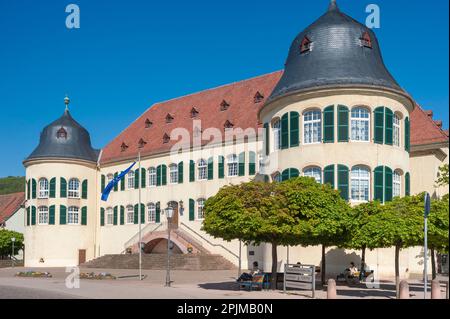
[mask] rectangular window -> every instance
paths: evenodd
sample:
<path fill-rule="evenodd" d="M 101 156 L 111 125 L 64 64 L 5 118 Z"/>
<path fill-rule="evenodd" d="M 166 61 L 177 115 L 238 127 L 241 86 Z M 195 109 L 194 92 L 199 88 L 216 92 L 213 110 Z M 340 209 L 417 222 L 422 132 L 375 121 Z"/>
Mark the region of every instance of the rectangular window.
<path fill-rule="evenodd" d="M 170 183 L 173 184 L 178 184 L 178 168 L 177 164 L 173 164 L 169 166 L 170 174 Z"/>
<path fill-rule="evenodd" d="M 152 187 L 156 186 L 157 184 L 157 175 L 156 168 L 152 167 L 149 170 L 149 186 Z"/>
<path fill-rule="evenodd" d="M 307 112 L 303 115 L 304 137 L 304 144 L 309 144 L 320 143 L 322 140 L 321 117 L 321 111 L 311 111 Z"/>
<path fill-rule="evenodd" d="M 238 176 L 238 159 L 236 155 L 231 155 L 233 156 L 229 156 L 228 161 L 228 176 L 231 177 Z"/>
<path fill-rule="evenodd" d="M 111 208 L 107 208 L 106 213 L 106 224 L 109 225 L 113 225 L 114 223 L 114 221 L 113 208 L 109 207 Z"/>
<path fill-rule="evenodd" d="M 69 180 L 68 193 L 68 197 L 71 198 L 78 198 L 80 197 L 79 188 L 80 188 L 80 184 L 78 179 L 71 179 Z"/>
<path fill-rule="evenodd" d="M 48 225 L 49 223 L 49 211 L 47 206 L 42 206 L 38 208 L 38 224 L 41 225 Z"/>
<path fill-rule="evenodd" d="M 368 142 L 370 135 L 370 114 L 366 109 L 362 108 L 356 108 L 351 111 L 351 141 L 361 141 Z"/>
<path fill-rule="evenodd" d="M 399 147 L 400 145 L 400 119 L 398 115 L 394 115 L 393 120 L 393 143 L 394 145 Z"/>
<path fill-rule="evenodd" d="M 401 195 L 401 176 L 398 172 L 394 172 L 393 177 L 393 197 L 400 197 Z"/>
<path fill-rule="evenodd" d="M 67 224 L 79 224 L 79 208 L 77 207 L 71 206 L 73 207 L 69 207 L 67 217 Z"/>
<path fill-rule="evenodd" d="M 134 207 L 132 206 L 128 206 L 127 209 L 127 221 L 126 219 L 127 224 L 134 224 Z"/>
<path fill-rule="evenodd" d="M 135 175 L 134 171 L 130 171 L 127 175 L 128 179 L 127 184 L 128 189 L 134 189 L 135 183 Z"/>
<path fill-rule="evenodd" d="M 205 201 L 204 199 L 200 199 L 197 201 L 198 211 L 197 218 L 200 220 L 204 219 L 204 205 Z"/>
<path fill-rule="evenodd" d="M 351 199 L 354 201 L 365 202 L 369 201 L 370 177 L 370 173 L 368 169 L 360 167 L 356 167 L 351 170 Z"/>
<path fill-rule="evenodd" d="M 148 215 L 148 221 L 151 223 L 155 223 L 156 221 L 156 205 L 152 203 L 151 203 L 147 205 Z"/>
<path fill-rule="evenodd" d="M 48 198 L 49 196 L 49 184 L 47 179 L 44 178 L 39 180 L 39 187 L 38 198 Z"/>
<path fill-rule="evenodd" d="M 208 179 L 207 162 L 203 159 L 201 159 L 198 164 L 198 180 L 206 180 Z"/>

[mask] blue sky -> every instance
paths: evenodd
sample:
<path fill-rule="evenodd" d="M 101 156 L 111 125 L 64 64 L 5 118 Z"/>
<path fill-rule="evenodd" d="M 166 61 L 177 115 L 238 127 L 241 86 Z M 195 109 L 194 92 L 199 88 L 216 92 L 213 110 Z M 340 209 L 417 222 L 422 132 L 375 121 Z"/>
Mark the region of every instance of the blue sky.
<path fill-rule="evenodd" d="M 117 135 L 153 103 L 224 84 L 282 69 L 291 42 L 297 34 L 325 12 L 329 0 L 231 0 L 155 1 L 133 0 L 122 1 L 106 0 L 49 0 L 45 1 L 15 0 L 0 2 L 0 104 L 1 112 L 0 139 L 1 143 L 0 176 L 24 175 L 22 161 L 37 145 L 41 129 L 62 114 L 64 109 L 63 98 L 67 92 L 72 100 L 71 111 L 74 117 L 90 131 L 94 147 L 102 148 Z M 370 3 L 378 4 L 381 10 L 381 28 L 376 30 L 387 66 L 396 79 L 424 108 L 434 110 L 435 118 L 444 120 L 444 126 L 448 128 L 449 83 L 448 0 L 413 1 L 409 0 L 337 0 L 341 10 L 363 23 L 366 17 L 365 8 Z M 81 28 L 68 30 L 65 26 L 65 7 L 72 2 L 79 5 L 81 13 Z"/>

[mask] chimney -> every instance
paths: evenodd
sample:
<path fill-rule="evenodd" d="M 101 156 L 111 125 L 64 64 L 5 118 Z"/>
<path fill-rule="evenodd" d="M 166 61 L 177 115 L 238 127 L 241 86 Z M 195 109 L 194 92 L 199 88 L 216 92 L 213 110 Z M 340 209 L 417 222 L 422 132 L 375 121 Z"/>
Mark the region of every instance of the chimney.
<path fill-rule="evenodd" d="M 427 116 L 431 118 L 433 117 L 433 111 L 431 110 L 427 110 L 425 111 L 424 111 Z"/>

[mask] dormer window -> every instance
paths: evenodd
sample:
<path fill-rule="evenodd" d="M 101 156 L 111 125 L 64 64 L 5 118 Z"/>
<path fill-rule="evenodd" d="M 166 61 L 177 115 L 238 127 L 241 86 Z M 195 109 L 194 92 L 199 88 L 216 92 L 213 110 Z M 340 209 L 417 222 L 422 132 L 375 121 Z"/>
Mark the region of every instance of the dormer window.
<path fill-rule="evenodd" d="M 57 132 L 57 138 L 60 139 L 60 138 L 67 139 L 67 132 L 62 126 Z"/>
<path fill-rule="evenodd" d="M 254 97 L 254 103 L 256 104 L 261 102 L 264 98 L 264 97 L 259 91 L 257 92 L 256 93 Z"/>
<path fill-rule="evenodd" d="M 227 110 L 228 109 L 230 105 L 227 101 L 223 100 L 220 105 L 220 110 L 223 111 Z"/>
<path fill-rule="evenodd" d="M 138 143 L 139 148 L 142 148 L 148 143 L 145 141 L 141 138 Z"/>
<path fill-rule="evenodd" d="M 169 112 L 166 116 L 166 123 L 172 123 L 174 119 L 174 118 Z"/>
<path fill-rule="evenodd" d="M 302 41 L 300 45 L 300 53 L 303 54 L 310 51 L 311 47 L 311 43 L 312 43 L 310 39 L 306 36 L 305 36 Z"/>
<path fill-rule="evenodd" d="M 127 150 L 128 146 L 128 145 L 123 142 L 121 145 L 121 151 L 123 152 Z"/>
<path fill-rule="evenodd" d="M 195 118 L 197 117 L 199 113 L 198 111 L 194 106 L 191 110 L 190 115 L 191 113 L 191 118 Z"/>
<path fill-rule="evenodd" d="M 169 142 L 170 141 L 170 137 L 166 132 L 163 137 L 163 143 L 165 144 Z"/>
<path fill-rule="evenodd" d="M 364 32 L 361 38 L 360 37 L 361 44 L 363 47 L 372 48 L 372 43 L 371 38 L 368 32 Z"/>
<path fill-rule="evenodd" d="M 233 128 L 234 126 L 234 124 L 228 120 L 224 123 L 224 128 L 226 129 Z"/>
<path fill-rule="evenodd" d="M 149 119 L 146 119 L 145 124 L 145 128 L 151 128 L 153 124 Z"/>

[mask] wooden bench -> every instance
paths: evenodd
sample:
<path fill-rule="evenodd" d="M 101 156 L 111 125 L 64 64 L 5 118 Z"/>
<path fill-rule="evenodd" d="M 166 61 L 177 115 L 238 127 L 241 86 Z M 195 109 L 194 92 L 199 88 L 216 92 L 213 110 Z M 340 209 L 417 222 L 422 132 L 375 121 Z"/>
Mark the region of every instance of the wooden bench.
<path fill-rule="evenodd" d="M 245 288 L 251 291 L 255 288 L 259 289 L 260 290 L 264 289 L 268 289 L 270 284 L 268 278 L 267 274 L 256 274 L 258 275 L 254 275 L 251 281 L 242 281 L 238 282 L 239 284 L 239 288 Z"/>

